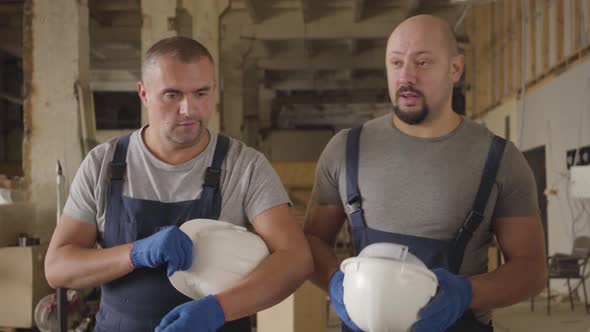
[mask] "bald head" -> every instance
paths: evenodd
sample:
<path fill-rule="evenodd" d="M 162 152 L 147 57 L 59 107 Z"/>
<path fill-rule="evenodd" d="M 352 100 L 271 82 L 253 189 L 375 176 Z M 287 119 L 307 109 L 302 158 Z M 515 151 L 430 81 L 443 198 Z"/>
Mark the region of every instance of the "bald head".
<path fill-rule="evenodd" d="M 397 26 L 388 39 L 385 58 L 386 62 L 389 95 L 394 106 L 394 112 L 398 119 L 410 125 L 419 124 L 429 119 L 435 119 L 443 115 L 453 114 L 451 106 L 453 85 L 460 80 L 464 66 L 463 55 L 458 53 L 456 40 L 450 27 L 446 21 L 437 17 L 429 15 L 419 15 L 407 19 Z"/>
<path fill-rule="evenodd" d="M 438 45 L 448 51 L 450 56 L 454 56 L 459 53 L 456 38 L 448 22 L 438 17 L 430 15 L 416 15 L 405 20 L 396 27 L 389 38 L 389 42 L 396 39 L 428 39 L 430 45 Z"/>

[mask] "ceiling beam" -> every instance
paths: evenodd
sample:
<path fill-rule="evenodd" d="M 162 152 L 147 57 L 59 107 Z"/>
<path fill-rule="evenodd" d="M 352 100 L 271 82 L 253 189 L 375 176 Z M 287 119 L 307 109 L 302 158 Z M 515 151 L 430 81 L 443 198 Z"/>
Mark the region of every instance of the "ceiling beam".
<path fill-rule="evenodd" d="M 333 93 L 302 95 L 297 94 L 289 95 L 278 95 L 274 98 L 274 102 L 280 105 L 311 104 L 354 104 L 377 103 L 385 103 L 389 102 L 389 96 L 386 88 L 379 90 L 356 90 L 353 94 L 351 91 L 343 90 L 337 93 Z"/>
<path fill-rule="evenodd" d="M 276 56 L 270 59 L 259 59 L 258 64 L 259 68 L 273 70 L 336 70 L 359 69 L 375 69 L 380 70 L 385 67 L 383 58 L 385 51 L 384 47 L 367 51 L 357 55 L 353 55 L 340 52 L 336 50 L 323 52 L 317 54 L 311 58 L 304 58 L 296 56 Z"/>
<path fill-rule="evenodd" d="M 363 78 L 356 78 L 355 80 L 343 79 L 296 79 L 274 80 L 265 80 L 264 84 L 266 88 L 274 90 L 286 90 L 290 91 L 303 90 L 345 90 L 368 89 L 382 89 L 387 88 L 387 80 L 383 77 L 365 77 Z"/>
<path fill-rule="evenodd" d="M 358 22 L 362 20 L 364 18 L 365 12 L 366 0 L 353 0 L 353 20 L 354 22 Z"/>
<path fill-rule="evenodd" d="M 301 39 L 305 38 L 310 39 L 376 39 L 388 37 L 396 24 L 392 22 L 370 22 L 365 20 L 357 23 L 325 23 L 311 22 L 306 24 L 298 23 L 286 25 L 282 24 L 263 24 L 244 26 L 242 30 L 241 37 L 247 39 L 274 40 Z"/>
<path fill-rule="evenodd" d="M 95 1 L 94 8 L 98 11 L 130 11 L 141 10 L 140 1 L 136 0 L 118 0 L 114 1 L 101 0 Z"/>

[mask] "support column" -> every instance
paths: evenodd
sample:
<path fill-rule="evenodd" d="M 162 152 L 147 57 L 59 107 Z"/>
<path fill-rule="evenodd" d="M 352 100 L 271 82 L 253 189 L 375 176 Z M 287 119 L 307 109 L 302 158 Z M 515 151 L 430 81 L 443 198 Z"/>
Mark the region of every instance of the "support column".
<path fill-rule="evenodd" d="M 161 39 L 178 35 L 176 16 L 177 2 L 170 0 L 165 1 L 159 0 L 141 0 L 141 7 L 143 22 L 141 32 L 141 45 L 142 61 L 147 50 L 156 42 Z M 142 105 L 142 126 L 148 123 L 147 113 L 144 107 Z"/>
<path fill-rule="evenodd" d="M 189 0 L 183 2 L 183 6 L 192 17 L 192 38 L 200 42 L 208 49 L 212 56 L 215 63 L 215 74 L 217 87 L 216 92 L 216 110 L 209 124 L 209 128 L 217 132 L 220 132 L 220 93 L 221 89 L 220 68 L 220 36 L 219 32 L 220 20 L 220 16 L 229 6 L 229 0 L 212 1 L 210 0 Z"/>
<path fill-rule="evenodd" d="M 222 105 L 221 125 L 224 132 L 233 137 L 239 139 L 243 139 L 244 119 L 244 72 L 247 62 L 247 55 L 252 49 L 254 41 L 248 40 L 240 39 L 242 26 L 237 25 L 224 25 L 222 31 L 223 35 L 222 38 L 224 42 L 221 45 L 221 51 Z"/>
<path fill-rule="evenodd" d="M 256 148 L 259 146 L 259 117 L 258 94 L 258 68 L 255 61 L 248 61 L 245 65 L 243 79 L 243 92 L 244 96 L 243 117 L 243 129 L 242 133 L 244 142 L 249 146 Z"/>
<path fill-rule="evenodd" d="M 49 236 L 56 222 L 56 161 L 60 159 L 68 184 L 71 182 L 82 160 L 82 151 L 79 110 L 75 86 L 77 82 L 87 87 L 89 72 L 89 38 L 87 1 L 56 0 L 52 1 L 32 0 L 25 3 L 24 26 L 24 48 L 23 59 L 25 75 L 25 94 L 24 113 L 25 127 L 23 161 L 25 175 L 28 186 L 28 196 L 36 206 L 36 224 L 31 229 L 39 230 L 40 236 Z"/>

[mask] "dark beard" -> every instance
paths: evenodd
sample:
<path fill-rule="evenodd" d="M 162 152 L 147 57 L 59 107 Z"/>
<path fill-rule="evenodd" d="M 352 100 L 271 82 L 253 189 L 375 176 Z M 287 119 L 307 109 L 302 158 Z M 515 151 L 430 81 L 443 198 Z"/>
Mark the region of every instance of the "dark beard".
<path fill-rule="evenodd" d="M 396 105 L 394 105 L 393 110 L 397 117 L 402 121 L 410 125 L 415 125 L 423 122 L 429 114 L 429 110 L 428 106 L 424 104 L 420 111 L 416 112 L 407 112 L 403 111 Z"/>
<path fill-rule="evenodd" d="M 423 106 L 418 112 L 406 112 L 401 110 L 397 104 L 393 106 L 393 110 L 396 115 L 399 119 L 407 124 L 411 125 L 415 125 L 421 123 L 425 120 L 429 113 L 429 109 L 425 102 L 423 94 L 419 91 L 410 87 L 401 87 L 396 93 L 396 102 L 399 98 L 401 93 L 406 92 L 410 92 L 414 93 L 418 95 L 422 98 L 422 102 Z"/>

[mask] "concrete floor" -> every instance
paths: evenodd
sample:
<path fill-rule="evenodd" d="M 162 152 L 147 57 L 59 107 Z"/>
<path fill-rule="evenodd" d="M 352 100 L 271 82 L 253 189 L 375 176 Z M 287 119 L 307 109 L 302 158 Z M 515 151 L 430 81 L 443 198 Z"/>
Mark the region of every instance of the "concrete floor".
<path fill-rule="evenodd" d="M 545 299 L 536 302 L 535 312 L 531 312 L 530 306 L 530 302 L 525 302 L 506 308 L 495 311 L 494 316 L 495 332 L 523 332 L 527 331 L 544 332 L 590 332 L 590 315 L 585 312 L 583 304 L 576 303 L 572 313 L 569 302 L 563 302 L 551 305 L 551 315 L 547 315 Z"/>
<path fill-rule="evenodd" d="M 571 311 L 569 302 L 563 302 L 551 305 L 552 314 L 549 317 L 546 313 L 546 304 L 545 300 L 538 300 L 535 304 L 535 311 L 531 313 L 530 302 L 525 302 L 509 307 L 494 311 L 494 320 L 495 332 L 590 332 L 590 314 L 586 314 L 583 308 L 583 304 L 576 303 L 574 312 Z M 326 332 L 340 332 L 339 324 L 330 319 Z"/>

